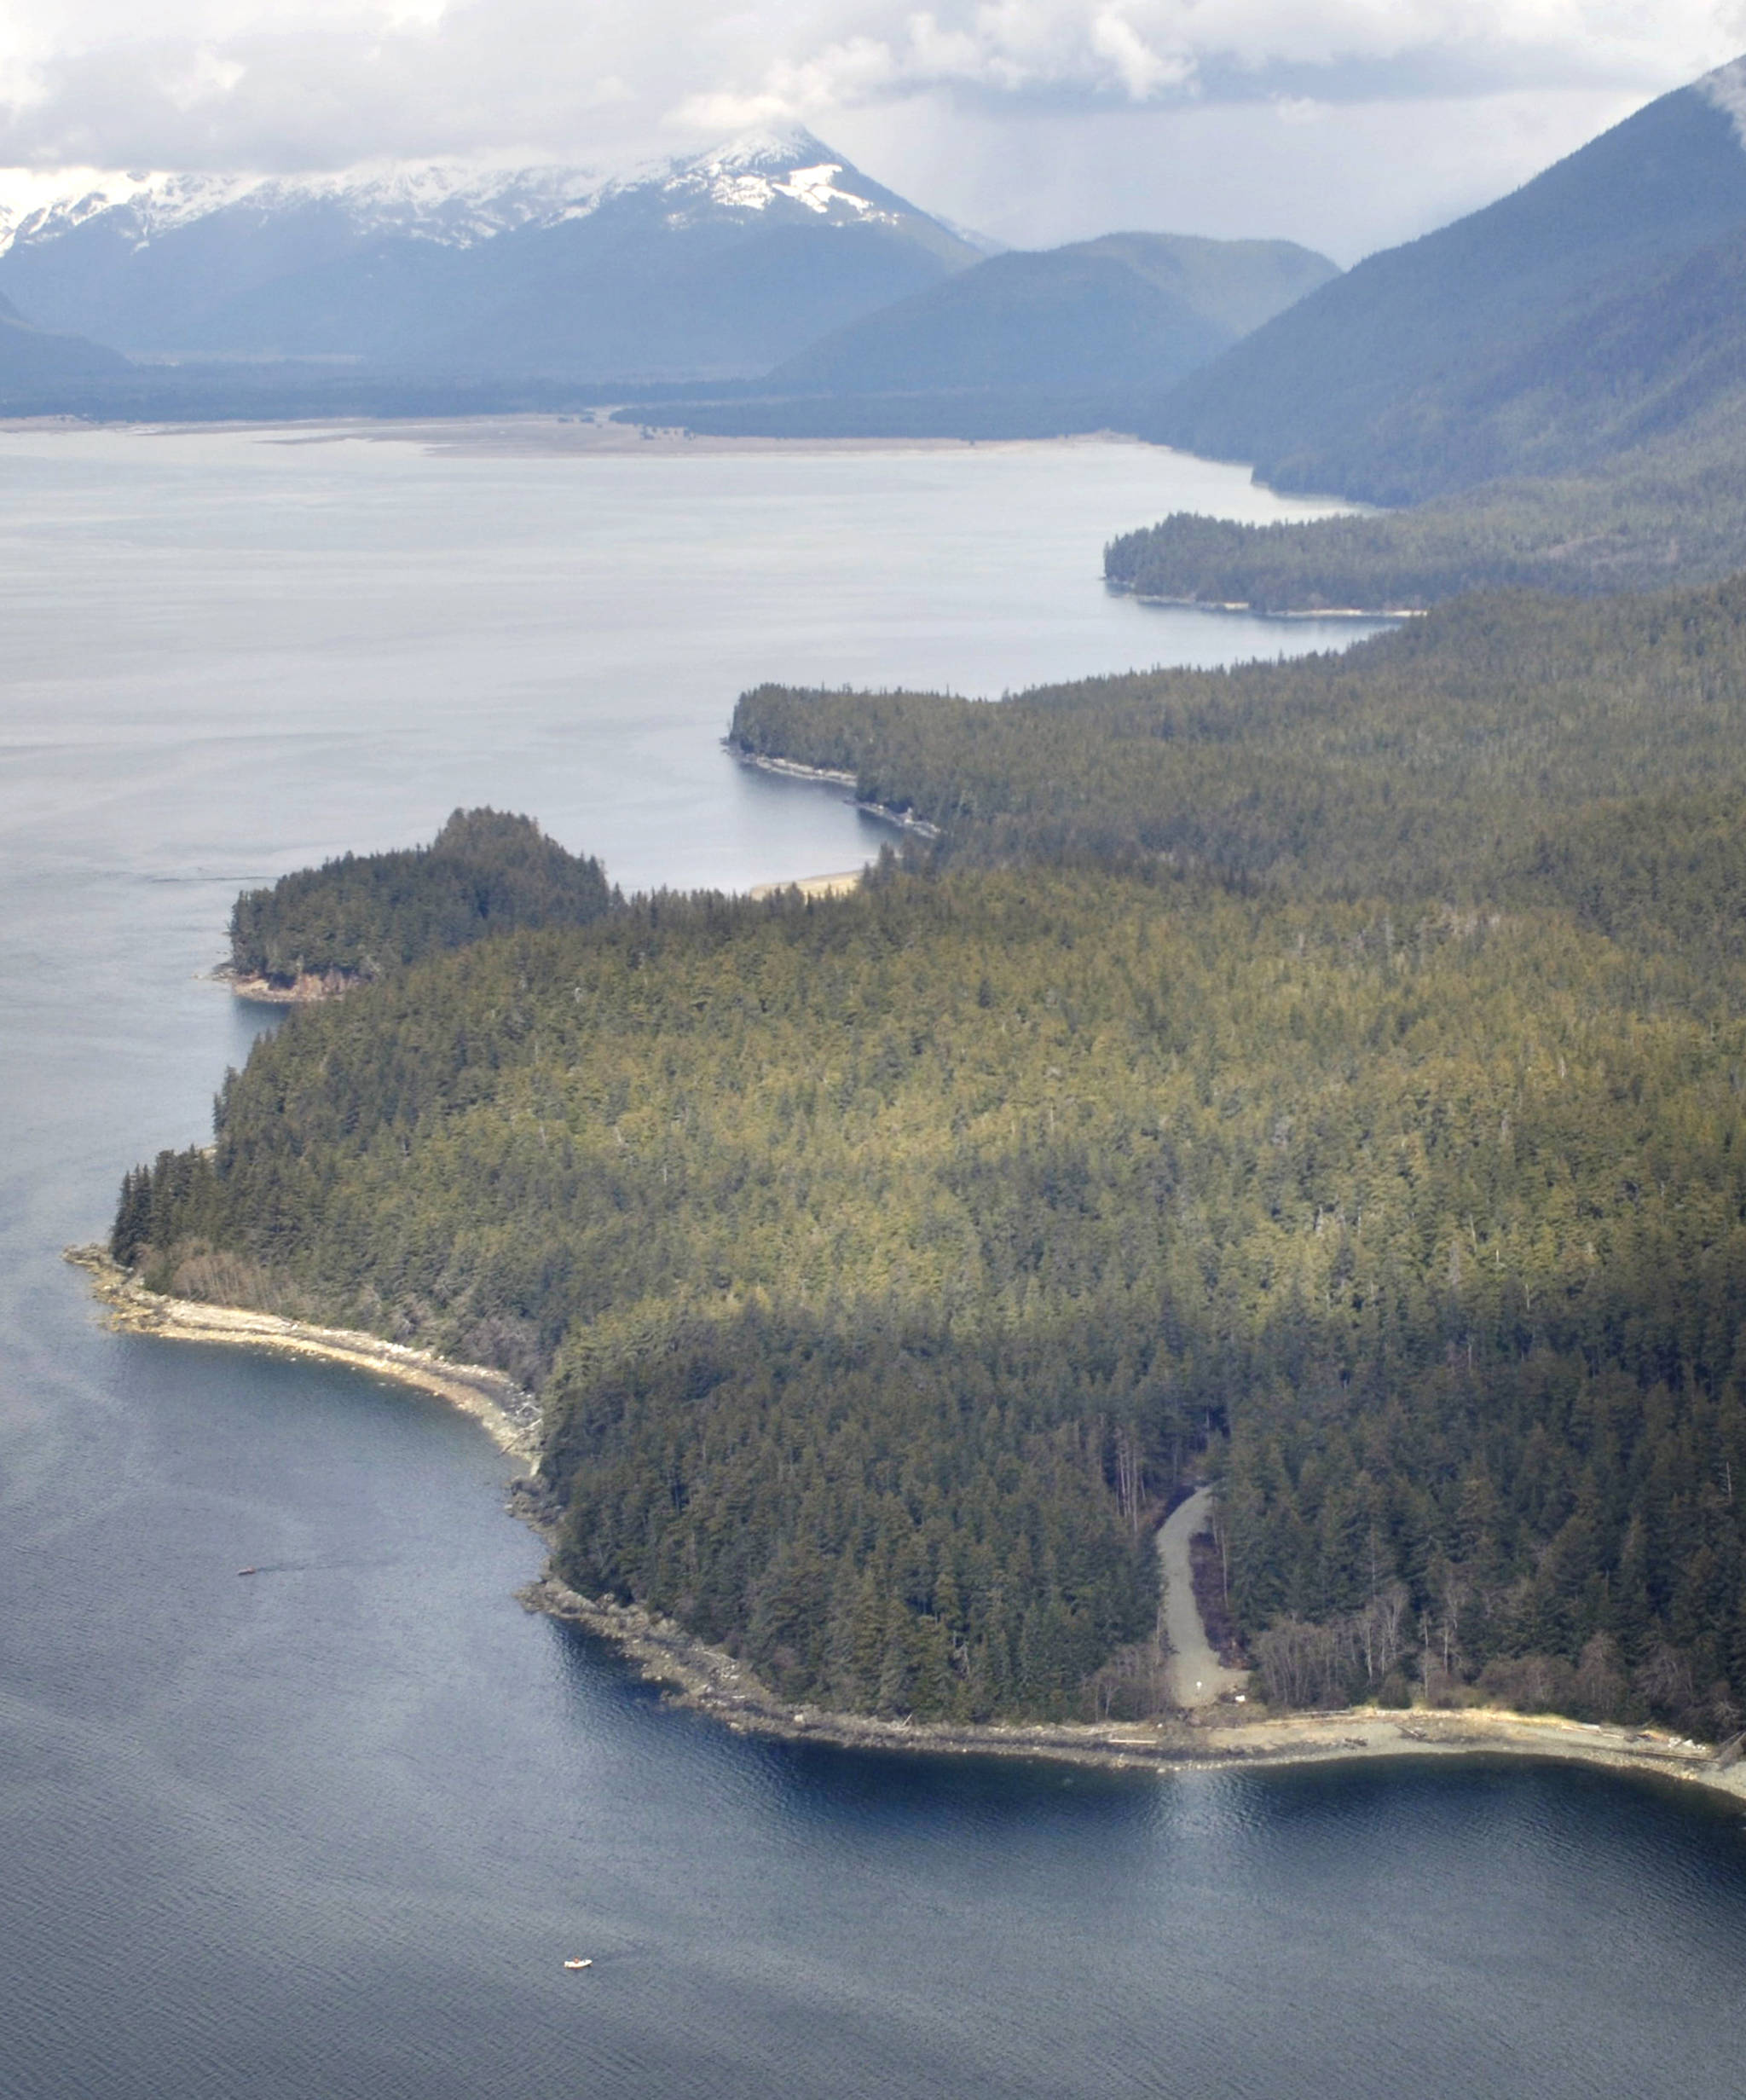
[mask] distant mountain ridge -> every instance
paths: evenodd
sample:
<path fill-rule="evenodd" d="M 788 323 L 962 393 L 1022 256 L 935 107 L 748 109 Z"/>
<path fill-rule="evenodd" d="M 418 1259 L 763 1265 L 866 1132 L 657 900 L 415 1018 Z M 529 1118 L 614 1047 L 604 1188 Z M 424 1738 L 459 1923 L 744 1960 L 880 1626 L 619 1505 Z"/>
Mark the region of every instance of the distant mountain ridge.
<path fill-rule="evenodd" d="M 0 253 L 61 238 L 94 219 L 116 213 L 138 242 L 149 243 L 217 213 L 245 206 L 263 218 L 314 206 L 332 206 L 361 234 L 402 233 L 442 246 L 465 247 L 529 225 L 547 226 L 588 216 L 615 198 L 651 190 L 693 213 L 713 205 L 761 212 L 783 199 L 837 223 L 901 222 L 905 215 L 925 217 L 893 197 L 883 205 L 870 194 L 876 189 L 808 132 L 752 133 L 700 154 L 611 175 L 562 164 L 500 166 L 459 159 L 366 163 L 344 171 L 289 176 L 188 171 L 102 174 L 29 209 L 0 205 Z"/>
<path fill-rule="evenodd" d="M 1684 265 L 1746 228 L 1746 61 L 1738 61 L 1661 98 L 1499 202 L 1410 244 L 1366 259 L 1178 385 L 1148 421 L 1144 434 L 1211 456 L 1246 460 L 1278 487 L 1333 490 L 1394 504 L 1470 486 L 1500 475 L 1587 463 L 1630 441 L 1633 416 L 1660 384 L 1626 351 L 1662 336 L 1648 362 L 1664 375 L 1678 360 L 1681 322 L 1666 300 L 1704 296 Z M 1619 349 L 1620 362 L 1601 367 L 1606 341 Z M 1560 363 L 1573 378 L 1575 394 L 1561 392 Z"/>
<path fill-rule="evenodd" d="M 772 380 L 864 394 L 974 388 L 1144 389 L 1166 385 L 1338 273 L 1327 258 L 1286 241 L 1222 241 L 1165 234 L 1129 232 L 1040 252 L 1008 251 L 834 333 L 776 368 Z"/>
<path fill-rule="evenodd" d="M 760 372 L 821 333 L 977 262 L 980 251 L 802 131 L 753 136 L 702 154 L 614 177 L 564 167 L 509 171 L 445 162 L 282 179 L 243 175 L 114 176 L 13 216 L 0 231 L 0 290 L 49 328 L 87 334 L 134 356 L 165 359 L 307 359 L 451 375 L 535 374 L 585 379 L 725 376 Z"/>

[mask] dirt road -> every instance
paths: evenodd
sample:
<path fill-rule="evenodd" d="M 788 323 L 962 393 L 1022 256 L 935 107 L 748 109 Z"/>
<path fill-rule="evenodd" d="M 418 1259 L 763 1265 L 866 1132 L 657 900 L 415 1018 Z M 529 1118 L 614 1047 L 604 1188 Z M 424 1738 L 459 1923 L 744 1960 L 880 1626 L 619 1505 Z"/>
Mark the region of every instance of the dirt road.
<path fill-rule="evenodd" d="M 1173 1698 L 1179 1707 L 1194 1709 L 1212 1704 L 1224 1691 L 1240 1687 L 1244 1674 L 1223 1668 L 1209 1641 L 1194 1596 L 1189 1553 L 1190 1538 L 1211 1524 L 1212 1490 L 1203 1487 L 1172 1513 L 1159 1532 L 1158 1547 L 1163 1584 L 1162 1620 L 1170 1650 Z"/>

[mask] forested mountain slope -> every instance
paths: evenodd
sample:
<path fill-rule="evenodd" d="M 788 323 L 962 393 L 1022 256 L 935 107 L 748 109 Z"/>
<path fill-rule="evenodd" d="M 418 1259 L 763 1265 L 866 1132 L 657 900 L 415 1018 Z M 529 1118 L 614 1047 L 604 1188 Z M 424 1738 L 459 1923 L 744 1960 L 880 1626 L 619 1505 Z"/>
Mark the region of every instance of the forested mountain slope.
<path fill-rule="evenodd" d="M 1673 438 L 1646 442 L 1596 472 L 1506 480 L 1391 512 L 1336 516 L 1301 524 L 1249 525 L 1183 512 L 1113 541 L 1105 549 L 1105 576 L 1116 587 L 1156 598 L 1286 612 L 1341 610 L 1419 610 L 1466 593 L 1512 587 L 1583 596 L 1716 581 L 1746 568 L 1746 476 L 1730 400 Z"/>
<path fill-rule="evenodd" d="M 1204 1453 L 1224 1479 L 1233 1600 L 1275 1698 L 1486 1694 L 1728 1733 L 1746 1700 L 1746 1563 L 1736 1483 L 1746 1475 L 1738 1307 L 1746 1291 L 1746 587 L 1652 601 L 1471 600 L 1336 660 L 1088 682 L 988 706 L 914 695 L 750 694 L 735 720 L 744 747 L 838 766 L 946 827 L 932 865 L 835 903 L 645 900 L 581 928 L 489 938 L 296 1015 L 223 1089 L 212 1151 L 165 1155 L 125 1182 L 113 1246 L 159 1287 L 294 1310 L 500 1364 L 542 1387 L 563 1570 L 579 1587 L 642 1599 L 747 1657 L 785 1695 L 887 1712 L 966 1715 L 1142 1710 L 1151 1692 L 1148 1520 Z"/>
<path fill-rule="evenodd" d="M 1273 484 L 1400 504 L 1513 474 L 1593 463 L 1685 414 L 1680 373 L 1694 321 L 1724 301 L 1746 214 L 1746 155 L 1737 127 L 1742 61 L 1662 98 L 1496 204 L 1413 243 L 1367 258 L 1182 382 L 1143 431 L 1200 454 L 1251 460 Z M 1685 268 L 1712 246 L 1714 257 Z"/>

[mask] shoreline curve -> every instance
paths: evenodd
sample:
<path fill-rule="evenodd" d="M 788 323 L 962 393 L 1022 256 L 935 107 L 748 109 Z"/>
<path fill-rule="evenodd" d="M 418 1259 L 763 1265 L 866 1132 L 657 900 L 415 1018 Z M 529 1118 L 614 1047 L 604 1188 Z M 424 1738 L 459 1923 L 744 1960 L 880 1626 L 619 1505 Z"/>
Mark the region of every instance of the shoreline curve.
<path fill-rule="evenodd" d="M 1371 1708 L 1238 1720 L 1176 1715 L 1142 1723 L 938 1722 L 864 1716 L 781 1699 L 731 1655 L 697 1640 L 671 1618 L 607 1597 L 590 1599 L 567 1587 L 551 1569 L 517 1594 L 526 1609 L 574 1625 L 602 1640 L 674 1702 L 743 1734 L 906 1754 L 1016 1757 L 1123 1772 L 1254 1771 L 1410 1757 L 1500 1756 L 1599 1767 L 1622 1773 L 1676 1779 L 1746 1805 L 1746 1738 L 1715 1748 L 1666 1733 L 1487 1709 L 1390 1711 Z M 501 1372 L 443 1359 L 361 1331 L 327 1328 L 280 1316 L 170 1297 L 147 1290 L 97 1247 L 67 1247 L 65 1258 L 88 1273 L 112 1328 L 179 1340 L 249 1348 L 366 1371 L 444 1401 L 476 1420 L 504 1452 L 528 1465 L 530 1477 L 516 1482 L 510 1507 L 550 1545 L 556 1514 L 540 1479 L 539 1408 L 535 1397 Z"/>
<path fill-rule="evenodd" d="M 487 1367 L 460 1363 L 364 1332 L 325 1328 L 275 1314 L 175 1298 L 151 1291 L 120 1268 L 101 1247 L 67 1247 L 64 1258 L 90 1276 L 95 1293 L 107 1309 L 107 1323 L 115 1331 L 148 1333 L 169 1339 L 245 1347 L 366 1371 L 442 1400 L 477 1421 L 504 1452 L 538 1470 L 540 1409 L 535 1397 L 504 1374 Z"/>
<path fill-rule="evenodd" d="M 929 1722 L 858 1715 L 780 1700 L 733 1657 L 695 1640 L 675 1622 L 636 1605 L 583 1597 L 549 1573 L 517 1594 L 526 1609 L 574 1624 L 607 1642 L 648 1681 L 662 1685 L 673 1703 L 715 1720 L 737 1733 L 854 1750 L 941 1756 L 992 1756 L 1171 1776 L 1193 1772 L 1257 1771 L 1405 1758 L 1495 1756 L 1600 1767 L 1621 1773 L 1680 1780 L 1746 1805 L 1746 1760 L 1737 1744 L 1722 1751 L 1668 1733 L 1489 1710 L 1385 1711 L 1370 1708 L 1229 1722 L 1174 1718 L 1137 1723 Z M 542 1530 L 538 1510 L 521 1512 Z"/>

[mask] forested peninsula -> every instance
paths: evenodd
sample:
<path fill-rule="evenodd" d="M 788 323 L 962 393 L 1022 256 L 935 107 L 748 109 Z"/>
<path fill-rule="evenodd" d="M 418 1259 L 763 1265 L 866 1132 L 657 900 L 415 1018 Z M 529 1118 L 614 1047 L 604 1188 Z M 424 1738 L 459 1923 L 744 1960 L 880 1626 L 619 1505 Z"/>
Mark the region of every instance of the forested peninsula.
<path fill-rule="evenodd" d="M 1518 587 L 1581 597 L 1719 581 L 1746 566 L 1746 477 L 1739 470 L 1733 439 L 1734 416 L 1723 429 L 1645 445 L 1580 473 L 1504 478 L 1396 511 L 1255 525 L 1182 512 L 1110 541 L 1105 551 L 1105 577 L 1113 587 L 1160 600 L 1248 607 L 1271 613 L 1419 611 L 1466 593 Z"/>
<path fill-rule="evenodd" d="M 1271 1705 L 1485 1702 L 1732 1737 L 1746 1704 L 1745 1410 L 1746 1194 L 1746 583 L 1644 599 L 1470 599 L 1336 658 L 1050 687 L 1003 703 L 763 689 L 742 699 L 732 736 L 744 751 L 853 772 L 859 794 L 937 823 L 847 898 L 611 900 L 587 923 L 512 930 L 390 970 L 342 1002 L 300 1010 L 223 1087 L 211 1148 L 166 1154 L 126 1178 L 113 1252 L 151 1288 L 355 1328 L 503 1371 L 539 1394 L 557 1575 L 578 1592 L 633 1603 L 743 1659 L 784 1702 L 941 1721 L 1141 1716 L 1157 1704 L 1152 1523 L 1194 1477 L 1220 1484 L 1222 1584 Z"/>

